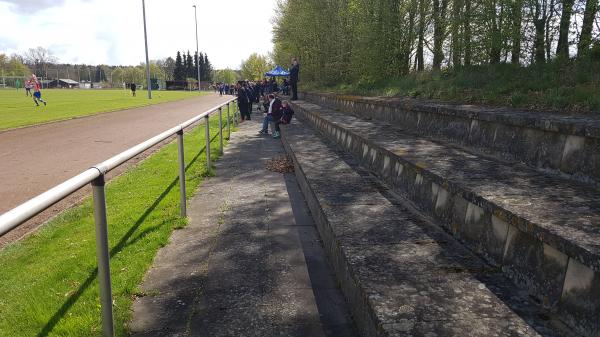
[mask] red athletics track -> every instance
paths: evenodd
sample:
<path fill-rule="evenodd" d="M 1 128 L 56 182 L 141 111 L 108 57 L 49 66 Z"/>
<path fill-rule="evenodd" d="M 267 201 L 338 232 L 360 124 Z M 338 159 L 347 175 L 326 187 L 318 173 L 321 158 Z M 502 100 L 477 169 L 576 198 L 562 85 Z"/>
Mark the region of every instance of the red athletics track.
<path fill-rule="evenodd" d="M 201 97 L 143 107 L 112 112 L 64 121 L 0 132 L 0 214 L 43 192 L 100 162 L 107 159 L 180 123 L 232 97 L 210 94 Z M 74 203 L 84 195 L 79 195 L 73 197 L 32 220 L 21 229 L 14 230 L 0 239 L 0 246 L 21 236 L 62 209 Z"/>

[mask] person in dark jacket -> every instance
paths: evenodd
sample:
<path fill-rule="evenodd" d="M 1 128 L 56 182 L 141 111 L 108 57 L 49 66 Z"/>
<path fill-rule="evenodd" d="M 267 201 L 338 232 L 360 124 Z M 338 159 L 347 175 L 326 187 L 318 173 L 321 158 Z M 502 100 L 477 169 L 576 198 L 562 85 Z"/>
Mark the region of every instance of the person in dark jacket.
<path fill-rule="evenodd" d="M 253 109 L 254 96 L 254 92 L 253 87 L 251 83 L 246 82 L 244 86 L 244 89 L 248 98 L 248 114 L 251 114 Z"/>
<path fill-rule="evenodd" d="M 254 82 L 254 90 L 253 95 L 255 104 L 256 103 L 260 103 L 260 99 L 261 95 L 260 90 L 261 92 L 260 86 L 260 82 L 256 82 L 255 84 Z"/>
<path fill-rule="evenodd" d="M 291 100 L 296 100 L 298 99 L 297 94 L 297 84 L 299 80 L 299 66 L 298 62 L 296 58 L 292 58 L 292 66 L 289 71 L 290 73 L 290 81 L 291 93 L 292 95 Z"/>
<path fill-rule="evenodd" d="M 282 111 L 282 116 L 279 121 L 280 124 L 290 124 L 291 121 L 294 113 L 293 109 L 289 106 L 289 102 L 287 101 L 283 101 L 282 104 L 281 113 Z"/>
<path fill-rule="evenodd" d="M 237 92 L 238 101 L 238 105 L 242 121 L 247 120 L 245 119 L 250 120 L 249 111 L 249 107 L 248 105 L 249 101 L 246 90 L 245 91 L 242 85 L 242 84 L 238 82 L 236 86 Z"/>
<path fill-rule="evenodd" d="M 280 138 L 280 124 L 290 124 L 294 112 L 289 105 L 289 101 L 283 101 L 281 105 L 280 109 L 278 109 L 276 115 L 274 112 L 272 117 L 274 126 L 273 138 L 277 139 Z"/>
<path fill-rule="evenodd" d="M 273 124 L 273 138 L 278 139 L 276 138 L 280 138 L 280 127 L 279 129 L 280 119 L 281 119 L 283 115 L 282 108 L 282 104 L 279 98 L 275 97 L 274 102 L 271 107 L 271 116 Z"/>

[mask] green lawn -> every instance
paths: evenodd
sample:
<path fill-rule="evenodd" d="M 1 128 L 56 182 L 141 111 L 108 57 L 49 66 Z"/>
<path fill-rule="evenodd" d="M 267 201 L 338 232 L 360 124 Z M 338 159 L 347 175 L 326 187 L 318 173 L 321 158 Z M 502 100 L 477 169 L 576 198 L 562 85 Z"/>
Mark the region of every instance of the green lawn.
<path fill-rule="evenodd" d="M 91 197 L 81 205 L 67 211 L 24 240 L 9 246 L 0 252 L 0 336 L 101 336 L 100 309 L 96 265 L 94 224 Z M 124 324 L 130 320 L 132 302 L 143 277 L 158 249 L 166 244 L 172 231 L 186 225 L 186 220 L 179 218 L 179 193 L 177 171 L 177 144 L 174 142 L 112 181 L 107 186 L 107 200 L 115 322 L 117 336 L 128 335 Z M 188 198 L 192 195 L 206 175 L 205 158 L 204 152 L 198 153 L 198 149 L 203 142 L 204 127 L 200 126 L 185 136 Z M 217 159 L 218 137 L 213 137 L 211 157 Z M 217 134 L 218 123 L 215 117 L 210 124 L 213 136 Z"/>
<path fill-rule="evenodd" d="M 0 93 L 0 130 L 36 124 L 51 121 L 69 119 L 74 117 L 91 115 L 97 113 L 143 106 L 194 97 L 198 97 L 198 92 L 180 91 L 153 91 L 152 100 L 148 100 L 146 91 L 138 90 L 136 97 L 132 97 L 129 90 L 84 90 L 50 89 L 42 90 L 42 98 L 48 102 L 47 106 L 36 107 L 31 97 L 26 97 L 24 89 L 17 90 L 11 89 L 2 89 Z"/>

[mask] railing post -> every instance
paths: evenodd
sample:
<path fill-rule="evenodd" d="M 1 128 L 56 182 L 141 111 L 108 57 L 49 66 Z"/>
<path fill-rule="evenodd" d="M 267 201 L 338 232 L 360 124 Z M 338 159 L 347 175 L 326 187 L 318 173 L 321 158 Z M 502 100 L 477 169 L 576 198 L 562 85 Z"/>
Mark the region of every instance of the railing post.
<path fill-rule="evenodd" d="M 114 337 L 114 328 L 112 302 L 112 296 L 110 270 L 109 262 L 110 258 L 108 244 L 108 234 L 106 208 L 105 185 L 104 174 L 102 174 L 92 182 L 92 186 L 94 210 L 94 214 L 96 233 L 96 251 L 98 263 L 98 278 L 99 284 L 102 319 L 102 335 L 105 337 Z"/>
<path fill-rule="evenodd" d="M 209 119 L 209 115 L 205 115 L 205 146 L 206 162 L 207 172 L 210 172 L 211 168 L 210 151 L 210 140 Z"/>
<path fill-rule="evenodd" d="M 222 155 L 223 155 L 223 128 L 222 111 L 222 107 L 219 107 L 218 111 L 219 119 L 219 154 Z"/>
<path fill-rule="evenodd" d="M 228 134 L 227 139 L 230 140 L 231 134 L 231 128 L 230 123 L 231 125 L 230 110 L 230 103 L 227 103 L 227 130 Z"/>
<path fill-rule="evenodd" d="M 185 218 L 187 216 L 186 205 L 186 193 L 185 170 L 184 147 L 183 130 L 177 131 L 178 147 L 178 154 L 179 170 L 180 204 L 180 215 Z"/>
<path fill-rule="evenodd" d="M 237 126 L 238 124 L 237 115 L 237 111 L 238 109 L 236 107 L 236 103 L 234 100 L 233 105 L 233 120 L 234 126 L 238 127 Z"/>

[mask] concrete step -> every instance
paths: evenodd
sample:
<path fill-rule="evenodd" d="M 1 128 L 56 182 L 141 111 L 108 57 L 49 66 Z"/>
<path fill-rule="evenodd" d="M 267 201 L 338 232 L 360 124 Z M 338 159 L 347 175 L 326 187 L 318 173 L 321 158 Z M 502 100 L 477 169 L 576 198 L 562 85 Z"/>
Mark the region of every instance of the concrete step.
<path fill-rule="evenodd" d="M 422 211 L 435 218 L 440 225 L 493 265 L 500 267 L 516 284 L 525 289 L 544 306 L 560 313 L 561 319 L 578 332 L 587 336 L 600 336 L 600 328 L 597 319 L 600 314 L 600 192 L 593 187 L 539 172 L 522 164 L 504 162 L 470 152 L 458 147 L 421 138 L 385 122 L 367 121 L 314 104 L 298 100 L 294 105 L 297 115 L 356 158 L 361 165 L 370 169 L 396 192 L 414 202 Z"/>
<path fill-rule="evenodd" d="M 508 108 L 479 106 L 409 98 L 387 97 L 369 97 L 340 95 L 316 92 L 301 93 L 304 99 L 341 112 L 352 114 L 361 118 L 383 121 L 405 128 L 421 136 L 425 135 L 437 138 L 446 143 L 452 142 L 501 157 L 523 162 L 533 167 L 567 176 L 572 179 L 600 185 L 600 117 L 589 115 L 572 115 L 553 112 L 525 111 Z"/>
<path fill-rule="evenodd" d="M 293 158 L 297 178 L 323 241 L 324 246 L 362 336 L 575 336 L 554 315 L 532 301 L 525 292 L 518 289 L 497 269 L 464 247 L 454 238 L 432 223 L 404 201 L 381 192 L 382 186 L 363 174 L 339 152 L 325 143 L 312 129 L 295 120 L 292 125 L 282 128 L 282 139 L 287 152 Z"/>

